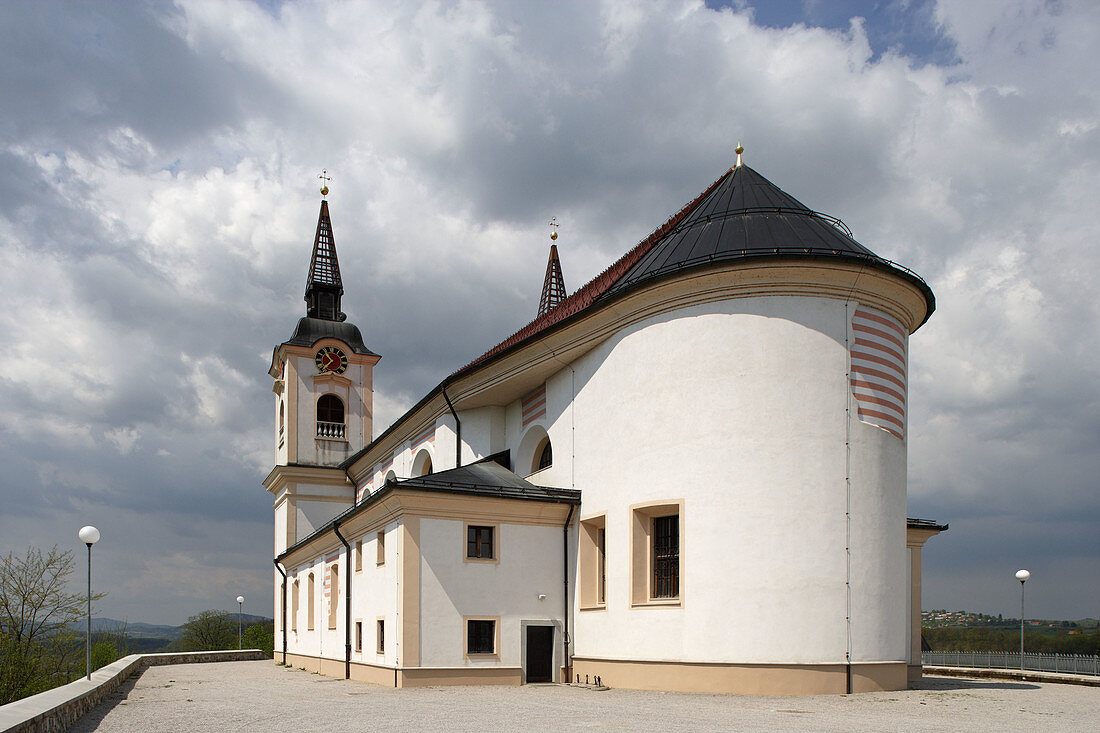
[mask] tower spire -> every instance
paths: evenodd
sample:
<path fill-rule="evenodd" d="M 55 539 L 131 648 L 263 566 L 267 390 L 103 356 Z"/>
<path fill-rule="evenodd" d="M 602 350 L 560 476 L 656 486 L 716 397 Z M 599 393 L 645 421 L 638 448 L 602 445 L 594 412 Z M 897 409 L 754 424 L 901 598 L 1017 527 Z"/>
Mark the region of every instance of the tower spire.
<path fill-rule="evenodd" d="M 565 299 L 566 293 L 562 271 L 556 244 L 551 244 L 550 252 L 539 307 L 538 316 L 541 317 L 551 311 Z M 548 222 L 551 228 L 550 239 L 554 242 L 558 237 L 556 216 Z"/>
<path fill-rule="evenodd" d="M 346 315 L 341 312 L 341 298 L 343 291 L 338 258 L 334 242 L 327 200 L 322 198 L 314 244 L 305 293 L 308 317 L 334 321 L 346 321 Z M 321 176 L 326 183 L 321 190 L 323 197 L 328 195 L 327 170 Z"/>

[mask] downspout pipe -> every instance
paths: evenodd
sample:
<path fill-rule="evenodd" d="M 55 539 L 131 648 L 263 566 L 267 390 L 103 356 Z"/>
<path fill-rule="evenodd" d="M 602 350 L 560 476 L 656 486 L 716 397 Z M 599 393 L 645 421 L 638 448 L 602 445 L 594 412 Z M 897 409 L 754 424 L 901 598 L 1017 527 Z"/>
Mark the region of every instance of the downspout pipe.
<path fill-rule="evenodd" d="M 345 573 L 346 577 L 345 590 L 345 679 L 350 679 L 351 646 L 351 615 L 352 585 L 351 548 L 349 544 L 339 531 L 339 523 L 333 522 L 333 531 L 345 548 Z"/>
<path fill-rule="evenodd" d="M 272 559 L 276 569 L 282 576 L 283 580 L 281 598 L 281 607 L 282 611 L 281 615 L 282 625 L 282 646 L 283 658 L 282 663 L 285 667 L 287 658 L 287 633 L 286 596 L 288 583 L 286 572 L 280 565 L 278 559 Z"/>
<path fill-rule="evenodd" d="M 568 563 L 569 537 L 569 528 L 576 506 L 570 503 L 568 515 L 563 525 L 563 586 L 564 590 L 563 597 L 563 662 L 565 683 L 571 682 L 571 661 L 569 651 L 570 642 L 569 633 L 569 615 L 570 610 L 569 587 L 569 567 Z"/>
<path fill-rule="evenodd" d="M 441 392 L 451 413 L 454 418 L 456 427 L 455 469 L 461 466 L 461 422 L 446 392 L 446 388 L 441 386 Z"/>

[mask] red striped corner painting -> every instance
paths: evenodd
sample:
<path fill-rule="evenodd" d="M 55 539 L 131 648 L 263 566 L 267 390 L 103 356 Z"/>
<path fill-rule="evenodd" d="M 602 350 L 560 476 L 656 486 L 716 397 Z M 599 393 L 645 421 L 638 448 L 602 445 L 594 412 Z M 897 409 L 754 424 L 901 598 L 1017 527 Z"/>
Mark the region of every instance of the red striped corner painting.
<path fill-rule="evenodd" d="M 538 388 L 523 398 L 521 402 L 522 412 L 522 424 L 524 428 L 536 420 L 544 417 L 546 413 L 545 383 Z"/>
<path fill-rule="evenodd" d="M 861 304 L 856 306 L 851 323 L 850 354 L 850 385 L 860 420 L 883 429 L 905 441 L 906 427 L 907 373 L 907 330 L 894 318 L 878 310 Z"/>

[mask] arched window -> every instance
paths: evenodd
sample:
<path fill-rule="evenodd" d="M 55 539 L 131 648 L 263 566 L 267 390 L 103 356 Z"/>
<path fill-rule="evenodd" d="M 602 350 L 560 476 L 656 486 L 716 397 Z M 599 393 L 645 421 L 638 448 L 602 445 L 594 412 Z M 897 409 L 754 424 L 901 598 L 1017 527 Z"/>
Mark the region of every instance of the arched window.
<path fill-rule="evenodd" d="M 343 402 L 335 394 L 324 394 L 317 401 L 317 438 L 344 439 L 346 434 Z"/>
<path fill-rule="evenodd" d="M 547 437 L 542 445 L 536 470 L 542 470 L 551 466 L 553 462 L 552 449 L 549 438 Z"/>
<path fill-rule="evenodd" d="M 307 611 L 307 630 L 314 630 L 315 599 L 315 578 L 314 573 L 310 572 L 308 576 Z"/>
<path fill-rule="evenodd" d="M 285 402 L 280 399 L 279 409 L 279 413 L 278 430 L 280 439 L 282 438 L 284 433 L 285 419 Z"/>
<path fill-rule="evenodd" d="M 340 423 L 344 423 L 344 407 L 342 402 L 337 396 L 330 394 L 325 394 L 318 399 L 317 406 L 317 419 L 319 422 Z"/>
<path fill-rule="evenodd" d="M 417 454 L 413 461 L 412 468 L 412 476 L 415 477 L 430 475 L 432 472 L 432 462 L 430 453 L 425 449 L 421 449 Z"/>
<path fill-rule="evenodd" d="M 330 566 L 329 580 L 330 578 L 329 598 L 328 621 L 328 628 L 333 629 L 337 628 L 337 623 L 339 596 L 339 569 L 337 563 Z"/>

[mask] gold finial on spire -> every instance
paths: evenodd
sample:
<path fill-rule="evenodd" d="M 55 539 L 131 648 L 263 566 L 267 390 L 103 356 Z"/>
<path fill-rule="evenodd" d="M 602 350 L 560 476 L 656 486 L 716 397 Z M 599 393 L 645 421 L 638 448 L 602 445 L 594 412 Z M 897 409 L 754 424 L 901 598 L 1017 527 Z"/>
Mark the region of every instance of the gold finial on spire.
<path fill-rule="evenodd" d="M 323 169 L 323 172 L 317 177 L 325 182 L 320 190 L 322 197 L 326 197 L 329 191 L 327 184 L 331 179 L 327 174 L 327 169 Z"/>
<path fill-rule="evenodd" d="M 740 140 L 739 140 L 736 148 L 735 149 L 736 156 L 735 168 L 738 168 L 742 166 L 742 154 L 744 150 Z"/>
<path fill-rule="evenodd" d="M 551 217 L 553 218 L 547 224 L 551 227 L 550 238 L 553 242 L 558 238 L 558 234 L 557 229 L 559 226 L 556 221 L 556 217 Z"/>

